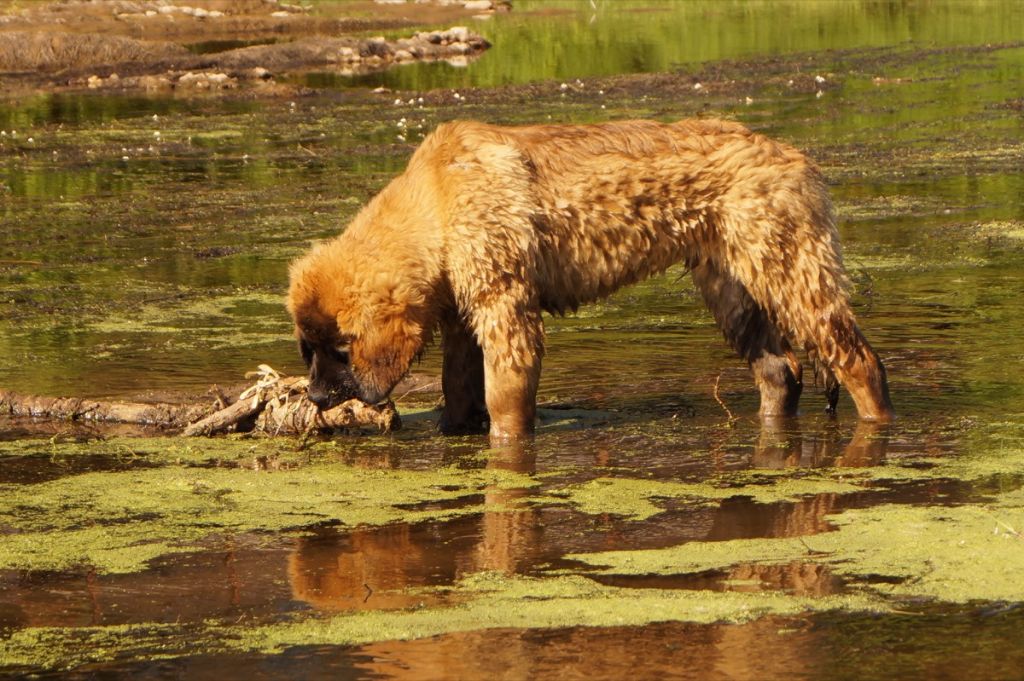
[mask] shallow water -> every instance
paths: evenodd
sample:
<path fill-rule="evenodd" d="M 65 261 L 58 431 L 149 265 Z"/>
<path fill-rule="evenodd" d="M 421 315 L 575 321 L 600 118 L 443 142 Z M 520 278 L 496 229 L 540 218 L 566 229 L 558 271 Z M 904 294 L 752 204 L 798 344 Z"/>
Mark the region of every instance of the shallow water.
<path fill-rule="evenodd" d="M 809 151 L 831 180 L 860 324 L 887 364 L 900 420 L 884 429 L 858 423 L 845 395 L 835 420 L 820 413 L 825 400 L 809 387 L 800 419 L 761 425 L 750 375 L 723 342 L 683 271 L 673 271 L 548 325 L 541 429 L 535 441 L 515 451 L 490 450 L 483 437 L 439 438 L 431 429 L 433 396 L 402 396 L 407 428 L 389 437 L 340 438 L 305 449 L 290 441 L 136 439 L 74 426 L 34 434 L 24 422 L 0 422 L 0 662 L 10 672 L 213 677 L 229 666 L 257 677 L 408 678 L 678 676 L 682 678 L 1010 678 L 1019 673 L 1024 511 L 1024 386 L 1021 349 L 1024 236 L 1024 87 L 1023 16 L 1015 3 L 611 3 L 527 2 L 479 27 L 496 43 L 490 54 L 463 71 L 440 65 L 400 68 L 355 84 L 419 89 L 460 87 L 464 100 L 428 92 L 424 106 L 393 105 L 394 94 L 350 96 L 341 77 L 316 76 L 336 89 L 290 102 L 48 94 L 0 105 L 0 386 L 30 393 L 112 397 L 204 392 L 211 383 L 233 384 L 262 361 L 288 372 L 301 371 L 282 303 L 287 263 L 313 240 L 329 237 L 401 168 L 421 136 L 443 120 L 466 116 L 499 122 L 729 116 Z M 665 71 L 688 64 L 674 81 L 598 77 Z M 855 548 L 872 527 L 888 565 Z M 489 87 L 555 78 L 525 91 Z M 437 373 L 436 351 L 417 370 Z M 920 562 L 910 543 L 934 552 Z"/>

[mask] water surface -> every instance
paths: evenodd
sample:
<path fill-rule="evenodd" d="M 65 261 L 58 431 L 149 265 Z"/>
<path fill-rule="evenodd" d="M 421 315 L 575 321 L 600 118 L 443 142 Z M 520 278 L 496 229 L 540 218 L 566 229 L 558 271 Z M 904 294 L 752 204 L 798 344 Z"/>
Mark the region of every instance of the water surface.
<path fill-rule="evenodd" d="M 228 666 L 257 676 L 372 678 L 677 675 L 683 678 L 851 678 L 852 671 L 877 678 L 1011 678 L 1021 666 L 1020 604 L 1024 596 L 921 594 L 958 545 L 938 547 L 932 568 L 905 561 L 872 576 L 856 572 L 870 557 L 831 563 L 824 538 L 881 526 L 883 539 L 920 522 L 922 543 L 953 527 L 978 559 L 1007 550 L 975 587 L 1024 582 L 1015 552 L 1023 525 L 1021 294 L 1024 289 L 1024 153 L 1022 13 L 1016 3 L 523 2 L 513 12 L 476 25 L 496 44 L 487 56 L 463 70 L 441 65 L 405 67 L 353 82 L 333 73 L 316 76 L 331 89 L 292 102 L 50 94 L 0 102 L 0 386 L 25 392 L 114 398 L 204 392 L 211 383 L 233 384 L 263 361 L 289 373 L 302 370 L 283 305 L 287 264 L 313 241 L 330 237 L 401 168 L 422 136 L 442 121 L 464 116 L 498 122 L 573 121 L 713 115 L 733 118 L 805 150 L 821 164 L 833 189 L 859 321 L 888 367 L 900 420 L 885 429 L 858 424 L 845 395 L 836 420 L 821 414 L 824 399 L 808 386 L 800 419 L 762 425 L 750 373 L 724 344 L 684 272 L 676 269 L 548 325 L 541 432 L 522 450 L 493 451 L 482 437 L 440 438 L 432 430 L 434 394 L 400 396 L 408 427 L 391 437 L 345 437 L 301 449 L 296 442 L 139 440 L 67 426 L 40 437 L 22 423 L 5 422 L 0 479 L 0 658 L 11 672 L 213 677 Z M 660 552 L 690 546 L 688 561 L 719 544 L 754 553 L 749 561 L 654 567 Z M 611 552 L 625 551 L 650 568 L 627 570 Z M 372 85 L 404 90 L 377 96 L 345 89 Z M 436 351 L 414 369 L 437 374 Z M 806 541 L 807 553 L 791 555 L 792 541 Z M 650 612 L 675 607 L 663 622 Z"/>

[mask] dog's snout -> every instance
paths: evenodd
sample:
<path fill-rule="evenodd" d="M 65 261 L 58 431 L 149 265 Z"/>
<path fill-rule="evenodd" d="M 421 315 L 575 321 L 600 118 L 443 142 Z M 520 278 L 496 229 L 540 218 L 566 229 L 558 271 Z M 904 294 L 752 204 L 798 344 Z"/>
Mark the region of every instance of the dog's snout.
<path fill-rule="evenodd" d="M 331 405 L 331 396 L 329 392 L 321 387 L 310 383 L 307 394 L 308 399 L 320 409 L 323 410 L 329 408 Z"/>

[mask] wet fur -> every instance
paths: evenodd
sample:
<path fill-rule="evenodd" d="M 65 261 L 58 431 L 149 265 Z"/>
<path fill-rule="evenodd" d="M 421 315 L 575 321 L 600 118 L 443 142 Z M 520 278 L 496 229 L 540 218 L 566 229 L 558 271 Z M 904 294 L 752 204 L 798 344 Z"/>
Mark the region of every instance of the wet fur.
<path fill-rule="evenodd" d="M 561 314 L 684 261 L 728 341 L 750 365 L 761 394 L 763 416 L 795 414 L 803 373 L 792 348 L 802 348 L 850 391 L 862 419 L 887 420 L 892 414 L 884 368 L 856 325 L 850 306 L 831 204 L 820 171 L 798 151 L 729 122 L 688 119 L 671 125 L 640 121 L 581 126 L 500 127 L 470 121 L 442 124 L 415 152 L 405 172 L 379 193 L 338 238 L 320 245 L 293 265 L 288 303 L 300 336 L 312 349 L 312 384 L 331 399 L 357 396 L 375 402 L 391 390 L 438 328 L 444 353 L 442 430 L 457 431 L 477 427 L 489 416 L 492 436 L 513 437 L 532 432 L 544 341 L 541 311 Z M 330 362 L 328 349 L 342 340 L 352 341 L 345 362 Z"/>

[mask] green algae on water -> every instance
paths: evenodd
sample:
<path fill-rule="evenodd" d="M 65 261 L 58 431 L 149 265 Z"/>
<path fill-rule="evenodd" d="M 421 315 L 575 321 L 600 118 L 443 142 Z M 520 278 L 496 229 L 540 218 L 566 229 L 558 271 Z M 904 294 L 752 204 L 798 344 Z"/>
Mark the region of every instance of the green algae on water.
<path fill-rule="evenodd" d="M 982 600 L 1024 602 L 1024 540 L 1020 533 L 1024 526 L 1024 496 L 1017 492 L 1004 498 L 995 508 L 987 509 L 974 506 L 948 507 L 922 507 L 889 505 L 848 511 L 830 519 L 839 526 L 839 531 L 808 538 L 806 544 L 816 551 L 828 552 L 822 560 L 831 564 L 834 572 L 868 584 L 867 588 L 878 593 L 900 597 L 926 597 L 946 602 L 963 603 Z M 880 575 L 891 579 L 882 582 L 876 581 Z"/>
<path fill-rule="evenodd" d="M 954 479 L 966 481 L 981 481 L 998 475 L 1024 475 L 1024 446 L 1004 446 L 991 442 L 982 442 L 955 456 L 939 458 L 914 458 L 915 467 L 893 464 L 858 471 L 856 475 L 863 479 L 871 479 L 879 482 L 909 480 L 936 479 Z M 922 468 L 921 464 L 931 464 Z"/>
<path fill-rule="evenodd" d="M 129 658 L 154 660 L 167 659 L 210 650 L 211 645 L 203 640 L 207 633 L 203 629 L 173 624 L 146 623 L 142 624 L 66 628 L 58 627 L 37 627 L 18 630 L 0 644 L 0 670 L 19 667 L 52 670 L 66 670 L 90 663 Z"/>
<path fill-rule="evenodd" d="M 944 602 L 997 601 L 1024 602 L 1024 491 L 1019 490 L 999 496 L 992 508 L 972 506 L 951 507 L 888 505 L 846 511 L 828 518 L 838 530 L 803 538 L 745 539 L 716 542 L 692 542 L 664 549 L 573 554 L 566 557 L 594 566 L 603 575 L 679 575 L 726 569 L 741 564 L 784 564 L 796 560 L 828 565 L 834 573 L 848 578 L 864 592 L 900 598 L 925 597 Z"/>
<path fill-rule="evenodd" d="M 318 463 L 272 471 L 237 467 L 184 467 L 175 465 L 110 472 L 91 472 L 30 485 L 0 485 L 0 522 L 10 529 L 0 537 L 0 569 L 62 570 L 86 564 L 101 572 L 129 572 L 144 569 L 147 561 L 162 554 L 181 551 L 204 538 L 221 534 L 278 532 L 322 525 L 356 526 L 419 521 L 481 511 L 475 504 L 450 508 L 418 508 L 427 502 L 448 501 L 475 495 L 488 488 L 529 487 L 534 483 L 526 476 L 507 471 L 447 469 L 420 471 L 357 468 L 339 463 Z"/>
<path fill-rule="evenodd" d="M 741 623 L 772 615 L 786 615 L 837 610 L 876 612 L 886 610 L 885 604 L 868 596 L 797 597 L 775 592 L 725 592 L 624 588 L 601 585 L 581 576 L 535 577 L 509 576 L 496 573 L 480 573 L 471 575 L 450 589 L 469 598 L 457 606 L 390 611 L 360 611 L 327 617 L 308 616 L 292 621 L 253 627 L 247 627 L 210 622 L 202 626 L 154 625 L 103 627 L 26 629 L 14 632 L 0 651 L 0 665 L 33 665 L 59 669 L 128 656 L 155 659 L 205 652 L 278 652 L 289 647 L 319 645 L 358 645 L 377 641 L 417 639 L 457 632 L 512 628 L 562 628 L 578 626 L 640 626 L 656 622 Z"/>
<path fill-rule="evenodd" d="M 296 645 L 356 644 L 382 640 L 404 640 L 455 632 L 499 628 L 561 628 L 577 626 L 640 626 L 656 622 L 729 623 L 747 622 L 769 615 L 793 615 L 815 611 L 838 610 L 882 611 L 886 606 L 875 599 L 860 595 L 813 598 L 796 597 L 776 592 L 753 593 L 624 588 L 602 585 L 581 576 L 543 577 L 539 578 L 483 573 L 470 576 L 456 587 L 459 592 L 474 594 L 478 597 L 454 607 L 395 612 L 367 612 L 256 628 L 239 633 L 246 646 L 256 650 L 273 651 Z"/>
<path fill-rule="evenodd" d="M 708 542 L 696 541 L 662 549 L 602 552 L 586 554 L 569 554 L 566 558 L 594 566 L 599 574 L 618 575 L 680 575 L 722 570 L 741 564 L 782 564 L 805 558 L 809 553 L 808 547 L 796 538 L 779 539 L 742 539 Z"/>
<path fill-rule="evenodd" d="M 778 474 L 758 477 L 758 481 L 749 481 L 750 476 L 740 476 L 739 485 L 736 478 L 724 478 L 704 483 L 691 483 L 630 478 L 602 478 L 552 491 L 553 495 L 561 498 L 579 511 L 590 514 L 610 514 L 623 516 L 634 520 L 644 520 L 663 511 L 654 501 L 661 499 L 681 499 L 699 502 L 713 502 L 735 497 L 749 497 L 757 503 L 763 504 L 794 500 L 820 494 L 841 494 L 864 491 L 865 487 L 822 477 L 788 477 Z"/>

